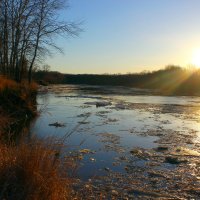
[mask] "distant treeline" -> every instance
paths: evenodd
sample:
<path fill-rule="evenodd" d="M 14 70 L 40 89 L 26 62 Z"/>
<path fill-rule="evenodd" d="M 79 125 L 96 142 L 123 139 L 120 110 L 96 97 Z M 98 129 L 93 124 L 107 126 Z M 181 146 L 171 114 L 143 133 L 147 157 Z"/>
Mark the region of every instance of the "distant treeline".
<path fill-rule="evenodd" d="M 134 74 L 105 74 L 101 75 L 97 74 L 62 74 L 58 72 L 51 72 L 39 71 L 34 74 L 35 79 L 38 81 L 44 82 L 52 84 L 77 84 L 100 85 L 124 86 L 133 87 L 151 89 L 155 89 L 160 90 L 161 94 L 170 95 L 200 95 L 200 70 L 194 69 L 186 69 L 176 66 L 169 66 L 164 69 L 159 70 L 151 72 L 145 72 Z"/>

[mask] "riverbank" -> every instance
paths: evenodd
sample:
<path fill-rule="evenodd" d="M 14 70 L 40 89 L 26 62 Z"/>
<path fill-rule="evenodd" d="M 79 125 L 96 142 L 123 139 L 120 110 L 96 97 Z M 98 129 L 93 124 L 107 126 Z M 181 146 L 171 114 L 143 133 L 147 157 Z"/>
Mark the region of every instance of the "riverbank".
<path fill-rule="evenodd" d="M 39 71 L 34 73 L 34 79 L 39 82 L 41 82 L 41 79 L 43 84 L 66 84 L 81 85 L 79 84 L 94 86 L 122 86 L 131 88 L 146 89 L 156 90 L 157 92 L 156 94 L 167 96 L 175 96 L 173 95 L 182 96 L 200 96 L 200 87 L 199 89 L 200 81 L 200 70 L 192 68 L 184 68 L 177 66 L 172 65 L 156 71 L 149 72 L 149 71 L 138 73 L 116 74 L 64 74 L 57 72 L 49 71 Z"/>
<path fill-rule="evenodd" d="M 36 108 L 36 104 L 37 84 L 32 84 L 30 85 L 25 82 L 20 84 L 2 77 L 0 77 L 0 156 L 0 199 L 9 199 L 7 200 L 22 199 L 49 199 L 53 200 L 60 199 L 70 199 L 71 192 L 70 185 L 73 182 L 67 177 L 66 168 L 59 159 L 59 148 L 56 148 L 55 143 L 50 140 L 44 140 L 33 139 L 30 141 L 25 140 L 20 136 L 25 133 L 26 125 L 37 115 Z M 17 146 L 16 143 L 16 138 L 18 139 Z"/>
<path fill-rule="evenodd" d="M 18 84 L 14 81 L 1 77 L 0 78 L 0 117 L 0 121 L 3 126 L 1 126 L 0 131 L 0 135 L 5 138 L 9 137 L 14 136 L 20 132 L 24 130 L 23 129 L 30 121 L 32 119 L 37 115 L 36 108 L 36 103 L 37 85 L 33 83 L 30 85 L 25 82 Z"/>

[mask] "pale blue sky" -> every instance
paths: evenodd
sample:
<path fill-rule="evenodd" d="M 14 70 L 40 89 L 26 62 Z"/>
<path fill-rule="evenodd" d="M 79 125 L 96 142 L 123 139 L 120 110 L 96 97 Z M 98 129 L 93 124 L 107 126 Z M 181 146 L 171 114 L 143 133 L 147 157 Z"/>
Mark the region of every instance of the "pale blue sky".
<path fill-rule="evenodd" d="M 193 54 L 196 49 L 200 48 L 200 0 L 69 0 L 70 7 L 63 15 L 64 18 L 77 21 L 84 20 L 83 27 L 84 30 L 78 38 L 73 38 L 68 40 L 62 39 L 58 39 L 58 45 L 62 47 L 64 51 L 64 55 L 55 54 L 52 58 L 47 59 L 47 63 L 51 65 L 51 69 L 67 73 L 116 73 L 139 72 L 145 70 L 153 70 L 161 68 L 169 64 L 173 64 L 185 66 L 191 63 Z"/>

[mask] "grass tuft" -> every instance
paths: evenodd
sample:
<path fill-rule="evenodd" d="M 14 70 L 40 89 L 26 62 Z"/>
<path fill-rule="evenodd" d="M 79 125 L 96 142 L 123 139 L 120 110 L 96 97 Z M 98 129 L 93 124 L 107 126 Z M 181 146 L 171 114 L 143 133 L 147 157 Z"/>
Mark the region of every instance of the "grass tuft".
<path fill-rule="evenodd" d="M 27 199 L 34 200 L 38 199 L 59 200 L 70 199 L 70 185 L 72 181 L 67 177 L 66 171 L 63 171 L 62 165 L 56 155 L 55 151 L 43 142 L 37 141 L 29 143 L 21 143 L 17 146 L 8 146 L 4 144 L 0 144 L 0 199 L 5 199 L 12 200 L 16 199 L 21 200 Z"/>

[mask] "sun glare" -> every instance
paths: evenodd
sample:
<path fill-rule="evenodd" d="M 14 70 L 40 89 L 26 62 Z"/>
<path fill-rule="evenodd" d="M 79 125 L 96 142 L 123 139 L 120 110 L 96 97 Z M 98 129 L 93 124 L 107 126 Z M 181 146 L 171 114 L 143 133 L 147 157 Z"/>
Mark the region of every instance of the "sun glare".
<path fill-rule="evenodd" d="M 195 66 L 200 68 L 200 49 L 196 50 L 193 54 L 192 60 L 192 64 L 195 65 Z"/>

